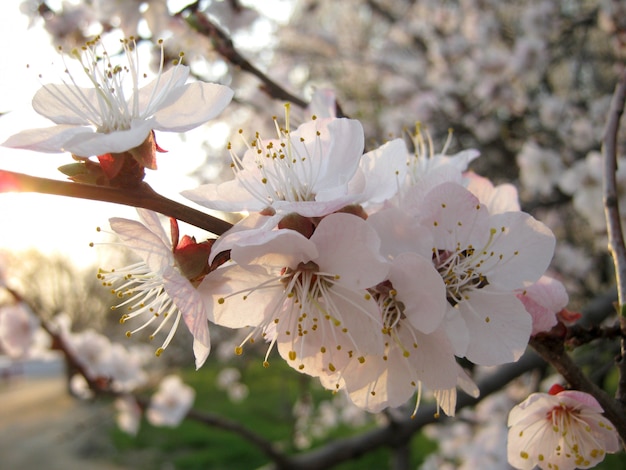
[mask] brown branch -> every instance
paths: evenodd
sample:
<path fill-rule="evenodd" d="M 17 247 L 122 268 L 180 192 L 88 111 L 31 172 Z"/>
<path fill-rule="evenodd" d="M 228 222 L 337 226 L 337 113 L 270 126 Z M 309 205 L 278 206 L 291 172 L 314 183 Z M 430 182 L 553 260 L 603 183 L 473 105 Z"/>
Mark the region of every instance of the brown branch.
<path fill-rule="evenodd" d="M 190 224 L 217 235 L 221 235 L 233 226 L 230 223 L 169 199 L 155 192 L 147 183 L 143 183 L 135 189 L 126 189 L 92 185 L 37 177 L 15 172 L 0 170 L 0 192 L 14 191 L 21 192 L 33 192 L 109 202 L 148 209 Z"/>
<path fill-rule="evenodd" d="M 604 183 L 603 194 L 608 236 L 609 250 L 613 258 L 617 285 L 620 327 L 623 335 L 621 342 L 621 353 L 618 361 L 619 371 L 618 389 L 615 396 L 622 406 L 626 406 L 626 248 L 621 223 L 621 218 L 619 210 L 618 191 L 616 179 L 617 165 L 617 141 L 620 122 L 626 100 L 626 72 L 623 72 L 617 85 L 613 97 L 605 131 L 603 146 L 604 162 Z"/>
<path fill-rule="evenodd" d="M 229 36 L 209 19 L 204 13 L 193 9 L 187 19 L 191 27 L 201 34 L 209 38 L 212 42 L 215 51 L 221 55 L 227 62 L 252 75 L 259 79 L 262 84 L 261 89 L 275 99 L 286 101 L 294 104 L 302 108 L 306 108 L 309 103 L 289 92 L 274 81 L 250 62 L 238 52 Z"/>

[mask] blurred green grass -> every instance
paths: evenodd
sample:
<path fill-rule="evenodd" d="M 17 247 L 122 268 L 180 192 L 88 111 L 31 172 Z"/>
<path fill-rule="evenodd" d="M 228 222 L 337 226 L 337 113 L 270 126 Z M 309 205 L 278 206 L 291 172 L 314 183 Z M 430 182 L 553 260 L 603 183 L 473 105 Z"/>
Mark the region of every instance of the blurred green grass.
<path fill-rule="evenodd" d="M 308 393 L 315 404 L 333 397 L 332 393 L 321 388 L 315 380 L 296 372 L 280 360 L 273 360 L 269 368 L 263 368 L 259 359 L 243 364 L 238 362 L 242 376 L 241 381 L 249 387 L 249 396 L 239 404 L 231 402 L 225 392 L 217 387 L 217 374 L 226 366 L 222 363 L 208 364 L 198 371 L 192 370 L 181 370 L 183 381 L 196 389 L 195 409 L 219 414 L 244 425 L 277 445 L 288 454 L 298 452 L 293 443 L 294 419 L 291 409 L 300 394 Z M 138 470 L 168 469 L 187 470 L 255 469 L 268 464 L 268 458 L 257 448 L 235 434 L 188 420 L 175 429 L 153 427 L 143 419 L 139 433 L 134 438 L 116 429 L 112 430 L 112 438 L 118 452 L 118 464 L 125 466 L 130 465 Z M 391 453 L 389 449 L 383 448 L 369 453 L 358 459 L 335 466 L 339 470 L 360 470 L 364 468 L 389 468 Z M 412 468 L 416 468 L 429 453 L 436 449 L 436 444 L 419 435 L 411 441 Z M 320 441 L 313 441 L 312 448 L 337 438 L 353 435 L 376 425 L 371 419 L 368 425 L 355 429 L 342 424 L 333 429 Z"/>

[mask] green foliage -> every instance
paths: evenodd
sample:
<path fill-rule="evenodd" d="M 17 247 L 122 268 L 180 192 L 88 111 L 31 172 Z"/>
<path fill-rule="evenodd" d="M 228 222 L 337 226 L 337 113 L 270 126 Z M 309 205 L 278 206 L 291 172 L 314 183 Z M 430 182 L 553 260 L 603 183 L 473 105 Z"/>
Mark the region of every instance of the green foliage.
<path fill-rule="evenodd" d="M 197 389 L 195 408 L 201 411 L 215 413 L 242 424 L 273 443 L 288 454 L 298 452 L 293 443 L 295 419 L 292 413 L 293 404 L 303 393 L 308 395 L 316 405 L 321 401 L 332 399 L 332 393 L 319 387 L 315 380 L 295 372 L 282 361 L 272 361 L 270 368 L 263 368 L 259 359 L 245 364 L 241 379 L 250 389 L 250 395 L 240 403 L 232 403 L 225 392 L 217 387 L 216 378 L 224 364 L 208 364 L 199 371 L 187 370 L 182 372 L 183 381 Z M 136 437 L 129 436 L 116 429 L 113 433 L 113 440 L 119 452 L 119 464 L 131 465 L 138 470 L 146 470 L 156 468 L 171 468 L 182 470 L 254 469 L 268 464 L 269 460 L 260 450 L 236 434 L 189 420 L 184 421 L 177 429 L 153 427 L 144 420 Z M 334 468 L 341 470 L 353 470 L 365 468 L 389 468 L 392 450 L 383 448 L 366 454 L 359 459 L 338 465 Z M 416 467 L 437 446 L 419 434 L 411 443 L 412 466 Z M 369 424 L 358 429 L 343 425 L 334 428 L 322 439 L 314 441 L 313 447 L 375 427 L 374 421 L 370 420 Z"/>

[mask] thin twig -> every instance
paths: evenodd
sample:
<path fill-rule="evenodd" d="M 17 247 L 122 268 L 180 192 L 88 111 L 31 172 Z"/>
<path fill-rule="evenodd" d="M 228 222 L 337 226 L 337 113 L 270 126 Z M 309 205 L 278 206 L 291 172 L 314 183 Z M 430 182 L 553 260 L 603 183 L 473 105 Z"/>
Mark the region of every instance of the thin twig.
<path fill-rule="evenodd" d="M 261 89 L 274 99 L 290 102 L 301 108 L 306 108 L 309 103 L 289 92 L 270 78 L 250 62 L 238 52 L 229 36 L 209 19 L 204 13 L 196 10 L 191 13 L 187 19 L 191 27 L 201 34 L 209 38 L 216 52 L 220 54 L 227 62 L 252 75 L 258 78 L 262 84 Z"/>
<path fill-rule="evenodd" d="M 0 170 L 0 192 L 14 191 L 21 192 L 34 192 L 115 203 L 148 209 L 190 224 L 217 235 L 221 235 L 233 226 L 230 223 L 167 198 L 157 193 L 145 182 L 135 189 L 126 189 L 85 184 L 38 177 L 4 170 Z"/>
<path fill-rule="evenodd" d="M 609 113 L 603 142 L 604 164 L 604 181 L 603 196 L 607 226 L 609 249 L 614 261 L 617 286 L 620 326 L 623 336 L 621 342 L 621 356 L 618 362 L 620 372 L 616 397 L 622 405 L 626 407 L 626 257 L 626 248 L 621 223 L 618 198 L 618 191 L 616 179 L 617 165 L 617 140 L 620 122 L 626 100 L 626 71 L 621 76 L 615 90 Z"/>

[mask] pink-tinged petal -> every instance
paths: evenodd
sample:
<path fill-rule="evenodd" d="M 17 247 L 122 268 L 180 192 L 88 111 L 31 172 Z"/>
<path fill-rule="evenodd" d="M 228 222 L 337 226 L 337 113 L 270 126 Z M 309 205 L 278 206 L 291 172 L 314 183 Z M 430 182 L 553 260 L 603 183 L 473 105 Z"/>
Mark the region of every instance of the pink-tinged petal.
<path fill-rule="evenodd" d="M 597 413 L 603 413 L 604 411 L 598 401 L 590 394 L 574 390 L 565 390 L 555 395 L 558 399 L 562 399 L 570 406 L 577 408 L 584 407 L 590 411 Z"/>
<path fill-rule="evenodd" d="M 137 221 L 120 218 L 110 218 L 109 223 L 112 230 L 117 233 L 122 242 L 140 256 L 152 271 L 156 273 L 160 273 L 174 264 L 173 255 L 170 247 L 164 244 L 160 237 L 151 231 L 141 223 Z"/>
<path fill-rule="evenodd" d="M 466 323 L 470 337 L 470 342 L 465 356 L 474 363 L 488 366 L 517 361 L 526 349 L 532 328 L 532 320 L 521 302 L 513 295 L 503 294 L 499 295 L 493 292 L 488 292 L 488 287 L 471 293 L 468 299 L 463 301 L 456 307 Z"/>
<path fill-rule="evenodd" d="M 61 153 L 66 151 L 66 142 L 74 138 L 83 138 L 90 137 L 93 133 L 93 129 L 86 127 L 79 127 L 68 125 L 60 125 L 47 128 L 31 129 L 20 132 L 8 138 L 1 146 L 12 148 L 18 148 L 48 153 Z"/>
<path fill-rule="evenodd" d="M 480 204 L 479 200 L 466 189 L 457 183 L 448 182 L 436 186 L 426 194 L 421 206 L 420 222 L 425 226 L 431 228 L 436 248 L 440 250 L 444 250 L 453 252 L 460 247 L 465 247 L 472 245 L 476 248 L 484 246 L 489 237 L 487 227 L 488 212 L 484 205 Z"/>
<path fill-rule="evenodd" d="M 194 338 L 193 345 L 196 369 L 199 369 L 205 362 L 210 352 L 211 345 L 207 315 L 204 302 L 201 296 L 188 280 L 182 276 L 173 267 L 169 267 L 162 273 L 165 290 L 181 313 L 184 322 Z"/>
<path fill-rule="evenodd" d="M 263 231 L 257 232 L 254 238 L 248 239 L 246 243 L 233 246 L 231 253 L 231 259 L 243 267 L 251 269 L 259 267 L 265 270 L 269 269 L 280 270 L 285 267 L 296 268 L 299 263 L 305 263 L 318 257 L 318 249 L 314 243 L 296 231 L 285 229 L 286 230 Z"/>
<path fill-rule="evenodd" d="M 407 169 L 406 161 L 407 157 L 407 149 L 403 139 L 395 139 L 378 148 L 365 154 L 361 158 L 360 167 L 363 173 L 365 180 L 365 187 L 362 191 L 361 198 L 363 202 L 375 204 L 381 203 L 393 197 L 399 190 L 400 182 L 404 181 Z"/>
<path fill-rule="evenodd" d="M 529 286 L 542 276 L 549 265 L 554 252 L 555 238 L 549 228 L 528 214 L 521 212 L 510 212 L 491 216 L 489 220 L 489 226 L 495 233 L 493 243 L 486 249 L 496 255 L 484 259 L 481 269 L 491 285 L 502 289 L 511 290 Z"/>
<path fill-rule="evenodd" d="M 427 228 L 419 224 L 416 218 L 411 216 L 404 211 L 394 207 L 390 207 L 370 215 L 366 222 L 375 229 L 381 240 L 381 253 L 387 257 L 396 257 L 407 252 L 413 252 L 425 257 L 432 257 L 433 237 L 431 231 Z"/>
<path fill-rule="evenodd" d="M 341 371 L 355 358 L 365 358 L 371 355 L 383 355 L 383 344 L 377 304 L 372 298 L 366 298 L 365 291 L 359 292 L 336 285 L 320 302 L 317 309 L 307 310 L 305 318 L 300 319 L 301 311 L 299 305 L 287 304 L 284 309 L 292 309 L 290 316 L 276 324 L 277 341 L 279 352 L 289 365 L 300 372 L 315 376 L 326 375 L 334 376 L 336 371 Z M 307 332 L 300 335 L 294 333 L 300 329 Z"/>
<path fill-rule="evenodd" d="M 93 119 L 97 119 L 100 114 L 100 108 L 98 102 L 98 96 L 95 89 L 79 87 L 73 85 L 61 84 L 48 84 L 39 89 L 35 94 L 32 101 L 33 109 L 40 114 L 58 124 L 78 125 L 81 126 L 96 124 Z"/>
<path fill-rule="evenodd" d="M 404 313 L 412 326 L 423 333 L 431 333 L 439 327 L 444 319 L 447 309 L 446 289 L 442 279 L 430 260 L 424 258 L 414 253 L 406 253 L 393 260 L 388 277 L 397 293 L 397 300 L 403 303 L 405 308 Z"/>
<path fill-rule="evenodd" d="M 557 324 L 557 313 L 567 306 L 569 299 L 567 293 L 563 284 L 556 280 L 547 276 L 542 276 L 538 281 L 516 295 L 523 303 L 527 311 L 531 314 L 533 322 L 533 327 L 532 336 L 543 331 L 548 331 Z"/>
<path fill-rule="evenodd" d="M 464 176 L 468 181 L 467 189 L 479 199 L 481 203 L 485 204 L 491 214 L 513 211 L 520 211 L 517 188 L 510 184 L 502 184 L 495 187 L 488 179 L 471 172 Z"/>
<path fill-rule="evenodd" d="M 341 284 L 359 289 L 364 289 L 374 286 L 386 278 L 389 268 L 383 258 L 379 255 L 380 245 L 380 240 L 374 229 L 367 224 L 365 220 L 350 214 L 339 213 L 329 215 L 322 220 L 311 238 L 318 248 L 320 253 L 314 261 L 319 265 L 321 271 L 335 275 L 339 275 Z"/>
<path fill-rule="evenodd" d="M 143 143 L 151 131 L 152 125 L 150 121 L 135 121 L 131 124 L 131 128 L 127 130 L 114 131 L 110 133 L 102 133 L 93 131 L 90 133 L 82 133 L 76 135 L 65 143 L 64 149 L 76 155 L 86 157 L 111 153 L 121 153 L 127 151 L 136 147 Z"/>
<path fill-rule="evenodd" d="M 141 221 L 150 231 L 158 236 L 161 240 L 165 246 L 171 246 L 172 242 L 166 233 L 161 222 L 157 213 L 153 211 L 141 208 L 137 208 L 138 215 Z"/>
<path fill-rule="evenodd" d="M 208 208 L 227 212 L 250 211 L 259 211 L 270 204 L 270 202 L 264 203 L 252 195 L 238 179 L 234 179 L 220 184 L 206 184 L 192 190 L 186 190 L 181 193 L 184 197 L 196 203 Z"/>
<path fill-rule="evenodd" d="M 198 291 L 205 303 L 208 319 L 216 324 L 231 328 L 240 328 L 259 325 L 264 318 L 266 309 L 276 308 L 276 303 L 283 300 L 276 294 L 283 289 L 282 285 L 276 288 L 262 289 L 253 289 L 268 280 L 267 274 L 249 271 L 235 265 L 223 266 L 208 274 L 198 287 Z"/>
<path fill-rule="evenodd" d="M 234 93 L 231 89 L 225 86 L 211 83 L 195 82 L 182 87 L 175 100 L 161 107 L 154 115 L 153 129 L 158 130 L 176 132 L 185 132 L 207 122 L 221 113 L 231 100 Z"/>

